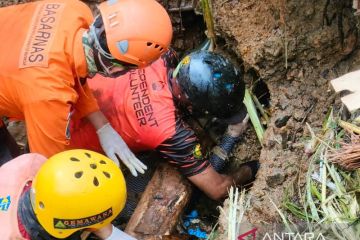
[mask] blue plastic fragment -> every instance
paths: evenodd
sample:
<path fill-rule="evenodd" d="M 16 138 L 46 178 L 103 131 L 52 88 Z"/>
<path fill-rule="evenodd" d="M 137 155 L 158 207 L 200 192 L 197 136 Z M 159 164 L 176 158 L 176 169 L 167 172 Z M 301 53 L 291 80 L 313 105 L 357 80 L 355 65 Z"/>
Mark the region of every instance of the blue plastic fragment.
<path fill-rule="evenodd" d="M 197 210 L 193 210 L 188 214 L 190 215 L 185 216 L 183 225 L 184 225 L 185 228 L 189 228 L 191 225 L 192 221 L 198 219 L 199 215 Z M 198 238 L 202 239 L 206 239 L 207 238 L 207 234 L 204 230 L 203 232 L 198 226 L 194 229 L 194 228 L 187 229 L 187 233 L 190 235 L 195 236 Z"/>
<path fill-rule="evenodd" d="M 186 216 L 186 218 L 190 220 L 193 219 L 198 218 L 198 214 L 197 210 L 192 210 L 189 215 Z"/>
<path fill-rule="evenodd" d="M 189 227 L 190 226 L 190 222 L 188 220 L 184 222 L 184 225 L 185 227 Z"/>
<path fill-rule="evenodd" d="M 189 235 L 196 236 L 197 238 L 206 239 L 207 237 L 206 231 L 205 233 L 203 230 L 202 232 L 198 226 L 196 229 L 189 229 L 188 232 Z"/>

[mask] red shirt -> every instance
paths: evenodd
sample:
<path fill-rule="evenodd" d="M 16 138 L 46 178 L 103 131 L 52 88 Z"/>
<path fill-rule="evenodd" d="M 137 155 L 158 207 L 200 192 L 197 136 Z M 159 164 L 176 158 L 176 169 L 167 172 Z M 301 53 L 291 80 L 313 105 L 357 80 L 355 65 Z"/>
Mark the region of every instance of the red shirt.
<path fill-rule="evenodd" d="M 175 107 L 173 102 L 172 95 L 168 87 L 167 74 L 166 67 L 163 60 L 158 60 L 149 67 L 142 69 L 134 69 L 117 78 L 106 78 L 100 75 L 96 75 L 93 79 L 88 79 L 88 83 L 94 94 L 102 111 L 108 119 L 111 124 L 117 131 L 128 145 L 130 149 L 135 152 L 154 149 L 161 143 L 170 137 L 175 133 Z M 74 123 L 71 133 L 71 147 L 85 148 L 101 152 L 102 150 L 94 128 L 90 122 L 85 119 Z"/>
<path fill-rule="evenodd" d="M 187 176 L 191 176 L 202 172 L 210 163 L 202 157 L 200 144 L 193 131 L 188 126 L 178 115 L 169 86 L 168 76 L 172 72 L 168 69 L 170 52 L 151 65 L 143 69 L 134 69 L 117 78 L 108 78 L 98 75 L 87 81 L 94 94 L 102 111 L 108 119 L 112 126 L 122 137 L 132 151 L 137 152 L 149 150 L 157 150 L 161 155 L 178 168 L 180 172 Z M 71 142 L 70 144 L 72 148 L 83 148 L 99 152 L 103 152 L 101 147 L 95 129 L 87 119 L 83 119 L 74 123 L 71 129 Z"/>

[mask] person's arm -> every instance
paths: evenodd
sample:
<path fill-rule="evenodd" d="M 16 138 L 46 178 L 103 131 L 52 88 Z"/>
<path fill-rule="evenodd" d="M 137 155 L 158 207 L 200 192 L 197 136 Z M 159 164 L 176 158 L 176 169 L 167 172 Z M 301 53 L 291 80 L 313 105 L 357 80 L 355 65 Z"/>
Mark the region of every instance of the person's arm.
<path fill-rule="evenodd" d="M 202 153 L 201 146 L 193 130 L 184 122 L 178 118 L 176 122 L 175 132 L 173 136 L 169 138 L 159 145 L 156 149 L 160 154 L 162 156 L 169 161 L 169 163 L 177 168 L 182 175 L 189 177 L 198 174 L 206 169 L 210 164 L 210 163 L 207 159 L 203 157 Z"/>
<path fill-rule="evenodd" d="M 98 236 L 100 239 L 107 240 L 135 240 L 137 239 L 133 237 L 120 230 L 111 224 L 108 224 L 108 225 L 98 230 L 94 231 L 94 234 Z"/>
<path fill-rule="evenodd" d="M 185 123 L 181 119 L 177 119 L 175 134 L 158 146 L 156 150 L 173 165 L 184 175 L 188 177 L 195 175 L 203 171 L 211 164 L 214 169 L 219 173 L 225 165 L 225 160 L 230 152 L 231 152 L 239 137 L 245 130 L 247 126 L 248 116 L 241 123 L 229 125 L 227 130 L 220 144 L 216 147 L 218 150 L 211 154 L 209 161 L 203 156 L 200 143 L 192 129 Z"/>
<path fill-rule="evenodd" d="M 96 130 L 101 145 L 106 155 L 110 158 L 119 166 L 119 159 L 128 167 L 133 176 L 137 176 L 137 172 L 144 173 L 147 168 L 133 153 L 122 138 L 113 128 L 107 119 L 101 111 L 97 111 L 88 115 L 87 118 L 92 124 Z"/>
<path fill-rule="evenodd" d="M 165 158 L 168 159 L 169 163 L 175 166 L 183 176 L 187 177 L 192 183 L 212 199 L 219 200 L 227 194 L 227 189 L 233 182 L 232 177 L 220 174 L 215 170 L 208 160 L 206 156 L 204 156 L 201 150 L 201 146 L 193 130 L 185 123 L 178 119 L 176 123 L 176 127 L 175 134 L 157 147 L 157 151 Z"/>
<path fill-rule="evenodd" d="M 148 168 L 138 159 L 137 159 L 122 138 L 113 128 L 106 117 L 104 115 L 99 108 L 96 100 L 87 82 L 86 82 L 76 88 L 79 95 L 78 101 L 77 101 L 75 106 L 76 112 L 76 116 L 79 120 L 80 118 L 85 117 L 89 120 L 96 130 L 99 140 L 101 146 L 106 155 L 110 158 L 119 166 L 119 160 L 121 160 L 129 169 L 133 176 L 137 176 L 137 172 L 143 173 Z M 78 84 L 80 85 L 80 81 Z"/>
<path fill-rule="evenodd" d="M 96 131 L 102 127 L 106 124 L 110 123 L 101 111 L 97 111 L 92 113 L 88 115 L 87 114 L 87 118 L 92 124 L 96 130 Z"/>

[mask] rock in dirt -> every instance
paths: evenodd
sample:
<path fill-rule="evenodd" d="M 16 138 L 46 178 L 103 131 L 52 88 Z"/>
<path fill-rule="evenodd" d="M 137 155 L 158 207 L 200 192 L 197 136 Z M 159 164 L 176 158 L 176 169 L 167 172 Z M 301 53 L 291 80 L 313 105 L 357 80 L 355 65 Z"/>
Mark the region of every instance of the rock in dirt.
<path fill-rule="evenodd" d="M 275 120 L 275 126 L 278 128 L 280 128 L 286 125 L 286 124 L 290 118 L 292 116 L 282 116 Z"/>
<path fill-rule="evenodd" d="M 273 169 L 270 175 L 266 177 L 266 183 L 267 183 L 269 187 L 274 187 L 283 183 L 285 179 L 284 173 L 279 169 Z"/>

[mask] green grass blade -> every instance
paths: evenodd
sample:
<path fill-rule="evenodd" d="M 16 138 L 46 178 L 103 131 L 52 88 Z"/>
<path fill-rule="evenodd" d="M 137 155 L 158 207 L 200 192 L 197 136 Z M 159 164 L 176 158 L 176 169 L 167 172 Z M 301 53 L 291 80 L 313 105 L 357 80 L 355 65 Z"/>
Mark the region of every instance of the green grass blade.
<path fill-rule="evenodd" d="M 246 89 L 245 92 L 244 103 L 247 109 L 248 114 L 252 124 L 253 125 L 260 143 L 262 144 L 263 143 L 264 129 L 261 123 L 257 114 L 257 110 L 256 109 L 250 93 L 248 89 Z"/>

